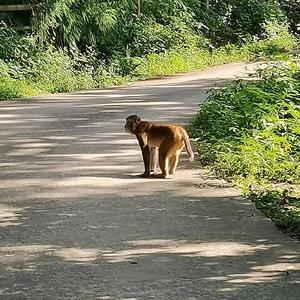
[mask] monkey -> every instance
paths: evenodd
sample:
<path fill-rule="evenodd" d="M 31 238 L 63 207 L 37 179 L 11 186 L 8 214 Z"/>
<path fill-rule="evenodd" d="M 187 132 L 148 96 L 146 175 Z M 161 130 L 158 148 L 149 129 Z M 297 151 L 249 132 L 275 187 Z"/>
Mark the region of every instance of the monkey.
<path fill-rule="evenodd" d="M 185 146 L 191 162 L 194 158 L 194 154 L 189 141 L 189 137 L 185 129 L 179 126 L 175 125 L 159 124 L 154 122 L 142 121 L 140 117 L 136 115 L 131 115 L 126 118 L 126 123 L 124 127 L 127 132 L 135 135 L 139 143 L 142 153 L 144 165 L 144 172 L 140 177 L 148 177 L 153 176 L 161 178 L 167 178 L 169 174 L 174 174 L 177 166 L 180 152 Z M 157 160 L 162 174 L 151 174 L 156 172 Z"/>

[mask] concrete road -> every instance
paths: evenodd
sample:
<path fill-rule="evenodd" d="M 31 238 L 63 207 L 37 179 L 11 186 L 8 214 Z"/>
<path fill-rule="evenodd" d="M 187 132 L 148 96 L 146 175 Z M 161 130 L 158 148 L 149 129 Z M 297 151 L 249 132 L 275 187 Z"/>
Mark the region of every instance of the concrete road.
<path fill-rule="evenodd" d="M 226 183 L 216 179 L 207 172 L 188 162 L 186 152 L 181 155 L 178 173 L 171 179 L 143 179 L 135 176 L 143 170 L 141 156 L 135 137 L 124 132 L 123 128 L 125 116 L 136 113 L 147 119 L 169 122 L 186 123 L 197 109 L 198 103 L 205 99 L 207 90 L 217 83 L 239 76 L 245 71 L 243 63 L 216 67 L 203 71 L 161 80 L 154 80 L 138 83 L 131 87 L 90 91 L 78 93 L 48 96 L 27 101 L 1 103 L 0 108 L 1 139 L 0 144 L 0 299 L 103 299 L 107 300 L 160 299 L 182 300 L 187 299 L 300 299 L 300 277 L 299 242 L 282 233 L 247 200 L 242 197 Z"/>

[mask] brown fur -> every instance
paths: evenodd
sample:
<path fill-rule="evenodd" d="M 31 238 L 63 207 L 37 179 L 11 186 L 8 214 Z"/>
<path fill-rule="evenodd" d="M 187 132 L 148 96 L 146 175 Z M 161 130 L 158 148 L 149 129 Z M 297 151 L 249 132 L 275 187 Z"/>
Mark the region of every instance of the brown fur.
<path fill-rule="evenodd" d="M 155 171 L 158 159 L 158 161 L 162 174 L 156 176 L 165 178 L 170 174 L 174 174 L 178 163 L 179 154 L 184 147 L 185 146 L 191 161 L 194 159 L 194 155 L 190 145 L 189 138 L 184 128 L 174 125 L 167 125 L 151 122 L 143 121 L 136 115 L 127 116 L 125 127 L 126 131 L 135 134 L 139 142 L 142 151 L 145 168 L 145 172 L 141 176 L 149 178 L 151 171 Z"/>

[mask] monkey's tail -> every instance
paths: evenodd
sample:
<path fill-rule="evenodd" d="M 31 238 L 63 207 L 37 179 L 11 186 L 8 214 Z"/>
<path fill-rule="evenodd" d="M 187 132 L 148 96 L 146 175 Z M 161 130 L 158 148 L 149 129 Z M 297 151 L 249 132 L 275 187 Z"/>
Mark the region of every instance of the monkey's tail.
<path fill-rule="evenodd" d="M 192 149 L 191 146 L 189 139 L 189 137 L 186 131 L 183 128 L 182 134 L 183 132 L 183 138 L 186 149 L 189 156 L 190 161 L 193 161 L 194 159 L 194 154 Z"/>

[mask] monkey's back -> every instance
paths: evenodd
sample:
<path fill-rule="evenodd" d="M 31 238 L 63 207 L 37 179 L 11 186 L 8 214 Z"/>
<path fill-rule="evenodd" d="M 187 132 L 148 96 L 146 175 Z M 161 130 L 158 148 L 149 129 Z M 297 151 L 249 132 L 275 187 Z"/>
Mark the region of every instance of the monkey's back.
<path fill-rule="evenodd" d="M 183 138 L 182 134 L 186 131 L 182 128 L 182 127 L 174 125 L 160 124 L 149 122 L 147 122 L 143 121 L 139 126 L 139 133 L 146 133 L 147 135 L 148 142 L 147 142 L 149 146 L 158 147 L 159 147 L 162 142 L 166 140 L 171 142 L 181 141 Z"/>

